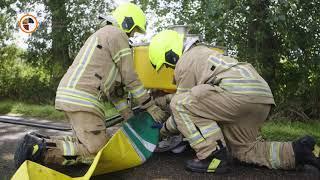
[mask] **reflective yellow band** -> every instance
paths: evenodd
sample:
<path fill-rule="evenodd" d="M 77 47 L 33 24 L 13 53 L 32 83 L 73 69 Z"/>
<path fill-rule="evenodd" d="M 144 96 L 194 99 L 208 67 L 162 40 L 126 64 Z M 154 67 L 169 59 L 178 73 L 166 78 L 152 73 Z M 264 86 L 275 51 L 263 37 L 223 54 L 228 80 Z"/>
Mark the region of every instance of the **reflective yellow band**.
<path fill-rule="evenodd" d="M 128 108 L 128 104 L 126 100 L 123 99 L 117 102 L 113 102 L 114 105 L 117 110 L 120 111 L 124 110 L 124 109 Z"/>
<path fill-rule="evenodd" d="M 131 52 L 127 52 L 127 53 L 122 54 L 116 59 L 114 59 L 114 62 L 117 63 L 120 61 L 121 57 L 128 56 L 126 55 L 131 55 Z"/>
<path fill-rule="evenodd" d="M 200 127 L 200 130 L 203 136 L 206 138 L 210 135 L 208 134 L 212 134 L 212 132 L 218 132 L 220 131 L 221 133 L 221 130 L 217 123 L 215 122 L 211 123 L 210 125 L 202 127 Z"/>
<path fill-rule="evenodd" d="M 193 122 L 190 118 L 187 111 L 185 110 L 183 106 L 187 104 L 189 104 L 193 101 L 191 100 L 189 100 L 188 97 L 185 97 L 185 98 L 177 102 L 176 106 L 178 113 L 180 116 L 185 125 L 186 126 L 189 133 L 189 134 L 193 134 L 197 132 L 198 132 Z"/>
<path fill-rule="evenodd" d="M 74 89 L 63 88 L 59 88 L 56 95 L 56 101 L 61 102 L 73 104 L 85 107 L 89 107 L 94 109 L 99 112 L 103 117 L 104 115 L 104 107 L 96 97 L 86 92 Z"/>
<path fill-rule="evenodd" d="M 116 64 L 120 59 L 120 58 L 128 55 L 131 55 L 131 49 L 129 48 L 125 48 L 117 52 L 115 56 L 112 57 L 112 58 Z"/>
<path fill-rule="evenodd" d="M 71 150 L 71 156 L 75 156 L 76 155 L 76 151 L 75 148 L 74 143 L 70 141 L 65 141 L 68 143 Z"/>
<path fill-rule="evenodd" d="M 76 154 L 75 150 L 74 145 L 72 142 L 68 141 L 62 141 L 64 151 L 63 155 L 66 156 L 75 156 Z"/>
<path fill-rule="evenodd" d="M 269 161 L 271 165 L 271 166 L 273 169 L 277 169 L 280 168 L 280 151 L 281 143 L 279 142 L 271 142 L 270 144 L 269 157 Z"/>
<path fill-rule="evenodd" d="M 253 94 L 266 96 L 273 97 L 272 93 L 269 86 L 268 85 L 264 80 L 252 79 L 234 79 L 228 78 L 230 79 L 224 79 L 220 82 L 219 86 L 224 89 L 228 91 L 233 93 L 248 94 Z"/>
<path fill-rule="evenodd" d="M 130 92 L 134 98 L 138 98 L 141 97 L 147 93 L 147 92 L 143 86 L 138 86 L 138 87 L 132 90 L 130 90 Z"/>
<path fill-rule="evenodd" d="M 205 140 L 202 135 L 198 132 L 195 134 L 192 135 L 197 135 L 191 138 L 190 137 L 188 138 L 187 139 L 190 144 L 191 148 L 192 147 L 204 141 Z"/>
<path fill-rule="evenodd" d="M 63 149 L 63 155 L 65 156 L 71 154 L 70 149 L 67 144 L 66 141 L 62 141 Z"/>
<path fill-rule="evenodd" d="M 218 167 L 221 161 L 221 160 L 214 158 L 208 167 L 207 172 L 215 172 L 215 171 Z"/>
<path fill-rule="evenodd" d="M 59 93 L 74 94 L 76 96 L 77 96 L 89 99 L 95 101 L 99 102 L 99 101 L 98 97 L 84 91 L 79 90 L 71 88 L 58 88 L 57 94 Z"/>
<path fill-rule="evenodd" d="M 78 65 L 72 74 L 72 75 L 68 84 L 68 87 L 74 88 L 82 75 L 85 69 L 91 60 L 92 55 L 97 45 L 98 41 L 97 37 L 92 37 L 86 49 L 82 55 Z"/>
<path fill-rule="evenodd" d="M 192 89 L 188 88 L 184 88 L 178 87 L 177 90 L 176 94 L 180 94 L 183 93 L 188 92 Z"/>
<path fill-rule="evenodd" d="M 63 139 L 66 141 L 73 141 L 73 138 L 70 136 L 63 136 Z"/>
<path fill-rule="evenodd" d="M 113 65 L 104 84 L 105 89 L 104 90 L 105 93 L 109 90 L 111 86 L 114 82 L 118 73 L 118 67 L 117 69 L 115 65 Z"/>
<path fill-rule="evenodd" d="M 199 131 L 198 131 L 187 138 L 190 144 L 190 146 L 192 146 L 196 145 L 200 143 L 210 136 L 217 133 L 221 133 L 221 129 L 220 128 L 216 123 L 212 123 L 211 125 L 200 128 L 201 133 L 201 135 Z"/>
<path fill-rule="evenodd" d="M 32 156 L 33 155 L 39 150 L 39 145 L 37 144 L 33 146 Z"/>
<path fill-rule="evenodd" d="M 271 90 L 267 88 L 244 86 L 246 85 L 241 86 L 237 86 L 229 85 L 223 84 L 225 85 L 220 85 L 220 87 L 228 91 L 228 92 L 242 94 L 250 94 L 255 95 L 253 94 L 266 96 L 270 97 L 273 97 Z"/>
<path fill-rule="evenodd" d="M 316 145 L 314 147 L 313 153 L 315 156 L 315 157 L 319 158 L 320 154 L 320 147 Z"/>
<path fill-rule="evenodd" d="M 119 71 L 119 70 L 114 63 L 109 73 L 105 82 L 104 83 L 104 92 L 107 93 L 114 82 L 116 78 Z M 121 50 L 112 58 L 115 64 L 116 63 L 120 60 L 120 58 L 131 54 L 131 50 L 130 48 L 126 48 Z"/>
<path fill-rule="evenodd" d="M 252 78 L 253 76 L 250 70 L 249 70 L 245 67 L 240 64 L 244 64 L 245 63 L 241 63 L 234 59 L 234 62 L 228 63 L 227 63 L 222 59 L 219 58 L 215 56 L 210 56 L 208 59 L 208 61 L 216 67 L 222 67 L 224 69 L 233 69 L 239 71 L 240 73 L 243 77 Z"/>

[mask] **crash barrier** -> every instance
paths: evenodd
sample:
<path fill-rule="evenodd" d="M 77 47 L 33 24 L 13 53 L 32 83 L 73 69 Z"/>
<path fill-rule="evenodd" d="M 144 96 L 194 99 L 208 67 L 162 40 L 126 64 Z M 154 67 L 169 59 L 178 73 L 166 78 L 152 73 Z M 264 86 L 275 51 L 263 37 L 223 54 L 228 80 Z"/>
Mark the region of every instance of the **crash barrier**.
<path fill-rule="evenodd" d="M 159 139 L 159 130 L 151 127 L 154 123 L 153 118 L 146 112 L 142 112 L 128 120 L 127 122 L 123 123 L 121 128 L 117 131 L 103 148 L 99 151 L 90 167 L 85 175 L 81 177 L 77 177 L 73 178 L 69 176 L 56 171 L 49 168 L 28 160 L 23 163 L 12 177 L 12 180 L 44 180 L 42 179 L 51 180 L 89 180 L 91 176 L 104 174 L 134 167 L 140 165 L 150 158 L 155 149 Z"/>

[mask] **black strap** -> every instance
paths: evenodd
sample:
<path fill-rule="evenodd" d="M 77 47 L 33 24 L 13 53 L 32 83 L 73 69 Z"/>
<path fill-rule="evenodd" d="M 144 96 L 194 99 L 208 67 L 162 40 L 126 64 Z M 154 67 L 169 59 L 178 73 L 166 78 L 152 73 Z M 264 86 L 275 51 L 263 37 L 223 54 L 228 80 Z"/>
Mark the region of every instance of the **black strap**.
<path fill-rule="evenodd" d="M 150 96 L 149 98 L 140 104 L 143 106 L 150 102 L 152 99 Z"/>

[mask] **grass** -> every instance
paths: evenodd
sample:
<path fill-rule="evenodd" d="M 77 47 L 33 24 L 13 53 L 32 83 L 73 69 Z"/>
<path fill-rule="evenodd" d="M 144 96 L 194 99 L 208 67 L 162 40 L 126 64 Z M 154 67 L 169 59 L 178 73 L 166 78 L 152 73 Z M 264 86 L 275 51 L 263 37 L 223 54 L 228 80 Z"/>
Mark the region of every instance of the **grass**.
<path fill-rule="evenodd" d="M 15 115 L 29 117 L 35 117 L 52 120 L 64 120 L 65 118 L 64 113 L 55 109 L 53 105 L 41 105 L 29 104 L 27 103 L 8 100 L 2 100 L 4 101 L 0 101 L 0 114 L 5 115 Z M 117 114 L 117 112 L 110 103 L 105 103 L 107 117 Z"/>
<path fill-rule="evenodd" d="M 278 141 L 288 141 L 296 139 L 306 134 L 311 135 L 316 138 L 317 141 L 320 145 L 320 121 L 312 121 L 304 122 L 284 120 L 274 120 L 266 122 L 262 129 L 262 135 L 265 139 L 269 140 Z M 20 102 L 6 100 L 4 101 L 0 101 L 0 114 L 17 114 L 21 116 L 32 117 L 36 117 L 45 119 L 56 120 L 64 120 L 64 113 L 59 111 L 55 110 L 54 106 L 50 105 L 37 105 Z M 105 103 L 107 117 L 117 114 L 117 112 L 110 103 Z"/>
<path fill-rule="evenodd" d="M 303 135 L 311 135 L 316 138 L 317 143 L 320 144 L 320 121 L 318 120 L 314 120 L 306 122 L 293 121 L 285 120 L 275 120 L 265 123 L 265 124 L 262 129 L 262 135 L 265 139 L 279 141 L 288 141 L 296 139 L 302 136 Z"/>
<path fill-rule="evenodd" d="M 59 111 L 55 110 L 54 106 L 50 105 L 37 105 L 20 102 L 12 101 L 10 100 L 0 101 L 0 114 L 12 114 L 20 116 L 32 117 L 36 117 L 53 120 L 63 120 L 64 118 L 64 113 Z"/>

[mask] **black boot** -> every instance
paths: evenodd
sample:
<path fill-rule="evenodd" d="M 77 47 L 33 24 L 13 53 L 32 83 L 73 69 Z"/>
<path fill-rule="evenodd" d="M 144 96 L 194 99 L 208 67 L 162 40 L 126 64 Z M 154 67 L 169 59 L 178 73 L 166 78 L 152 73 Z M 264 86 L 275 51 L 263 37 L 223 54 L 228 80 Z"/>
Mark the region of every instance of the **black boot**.
<path fill-rule="evenodd" d="M 230 169 L 229 165 L 227 161 L 227 151 L 226 147 L 224 147 L 220 149 L 213 152 L 210 156 L 205 159 L 201 160 L 197 159 L 189 160 L 186 162 L 186 169 L 190 171 L 204 173 L 206 172 L 211 173 L 218 173 L 216 174 L 226 173 L 230 171 Z"/>
<path fill-rule="evenodd" d="M 304 165 L 308 164 L 316 167 L 320 170 L 320 160 L 318 156 L 318 159 L 314 153 L 313 153 L 315 146 L 316 148 L 316 143 L 314 138 L 310 136 L 305 136 L 293 142 L 292 143 L 292 144 L 295 156 L 296 166 Z"/>
<path fill-rule="evenodd" d="M 28 133 L 24 137 L 19 143 L 17 147 L 16 151 L 14 155 L 14 159 L 16 168 L 17 168 L 26 160 L 30 160 L 36 162 L 41 162 L 43 159 L 46 148 L 46 144 L 44 139 Z"/>

